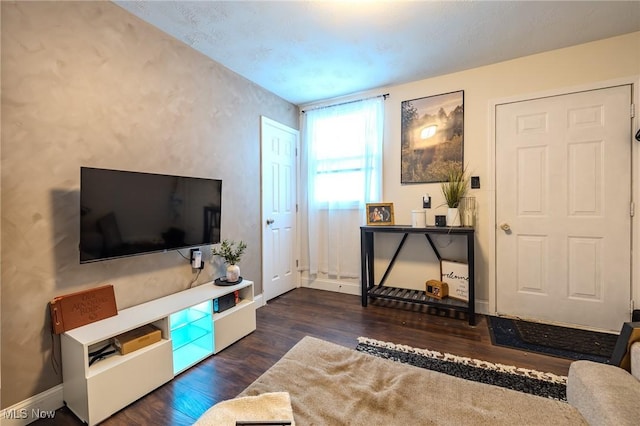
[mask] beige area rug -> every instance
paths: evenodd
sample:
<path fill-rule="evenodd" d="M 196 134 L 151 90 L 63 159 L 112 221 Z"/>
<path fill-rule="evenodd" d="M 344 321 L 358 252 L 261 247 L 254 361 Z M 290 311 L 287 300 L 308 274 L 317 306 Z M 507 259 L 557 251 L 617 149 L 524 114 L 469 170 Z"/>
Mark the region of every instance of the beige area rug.
<path fill-rule="evenodd" d="M 527 394 L 512 390 L 450 376 L 445 374 L 384 359 L 308 336 L 299 342 L 275 364 L 238 396 L 254 396 L 272 392 L 287 392 L 290 396 L 295 421 L 297 425 L 528 425 L 570 425 L 587 424 L 576 409 L 564 402 Z"/>

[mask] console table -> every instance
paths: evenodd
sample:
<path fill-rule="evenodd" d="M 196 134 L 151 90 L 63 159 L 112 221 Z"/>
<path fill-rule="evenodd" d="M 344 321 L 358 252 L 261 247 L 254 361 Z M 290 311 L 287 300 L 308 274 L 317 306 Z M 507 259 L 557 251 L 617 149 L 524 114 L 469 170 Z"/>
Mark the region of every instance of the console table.
<path fill-rule="evenodd" d="M 417 228 L 401 225 L 393 226 L 361 226 L 361 288 L 362 306 L 367 307 L 369 297 L 374 299 L 378 298 L 432 306 L 467 313 L 470 326 L 475 324 L 475 291 L 474 286 L 475 282 L 474 267 L 474 229 L 470 227 L 433 227 Z M 434 234 L 466 236 L 467 250 L 467 258 L 469 278 L 468 290 L 469 302 L 448 298 L 441 300 L 426 296 L 425 291 L 386 286 L 384 284 L 409 234 L 423 234 L 438 259 L 442 260 L 441 256 L 432 240 L 430 235 Z M 378 285 L 374 283 L 374 233 L 391 233 L 404 234 Z"/>

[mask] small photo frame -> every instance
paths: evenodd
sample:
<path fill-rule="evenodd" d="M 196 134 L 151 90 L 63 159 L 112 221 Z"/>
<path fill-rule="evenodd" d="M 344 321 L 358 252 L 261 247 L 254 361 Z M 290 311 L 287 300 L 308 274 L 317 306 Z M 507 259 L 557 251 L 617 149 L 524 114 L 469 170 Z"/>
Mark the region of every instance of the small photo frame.
<path fill-rule="evenodd" d="M 394 225 L 394 212 L 393 203 L 366 203 L 367 225 Z"/>

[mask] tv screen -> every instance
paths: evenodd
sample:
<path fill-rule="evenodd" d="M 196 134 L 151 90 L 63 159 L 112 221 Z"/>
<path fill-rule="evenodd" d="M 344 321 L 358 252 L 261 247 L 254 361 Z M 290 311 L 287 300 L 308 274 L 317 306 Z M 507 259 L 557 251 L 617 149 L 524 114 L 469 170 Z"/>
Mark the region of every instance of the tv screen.
<path fill-rule="evenodd" d="M 80 263 L 84 263 L 154 252 L 218 243 L 220 239 L 222 180 L 81 167 L 80 194 Z"/>

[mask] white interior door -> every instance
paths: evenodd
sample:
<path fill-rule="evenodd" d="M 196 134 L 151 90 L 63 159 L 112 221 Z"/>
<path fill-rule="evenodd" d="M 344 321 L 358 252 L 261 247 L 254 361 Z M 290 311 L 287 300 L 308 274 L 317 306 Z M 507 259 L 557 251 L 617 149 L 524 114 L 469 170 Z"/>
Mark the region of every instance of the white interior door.
<path fill-rule="evenodd" d="M 496 307 L 499 314 L 589 328 L 620 331 L 623 321 L 630 321 L 631 279 L 631 85 L 603 89 L 500 105 L 496 106 Z"/>
<path fill-rule="evenodd" d="M 262 184 L 262 277 L 264 298 L 265 302 L 277 296 L 297 287 L 295 268 L 296 228 L 296 155 L 300 132 L 263 116 L 261 120 Z"/>

